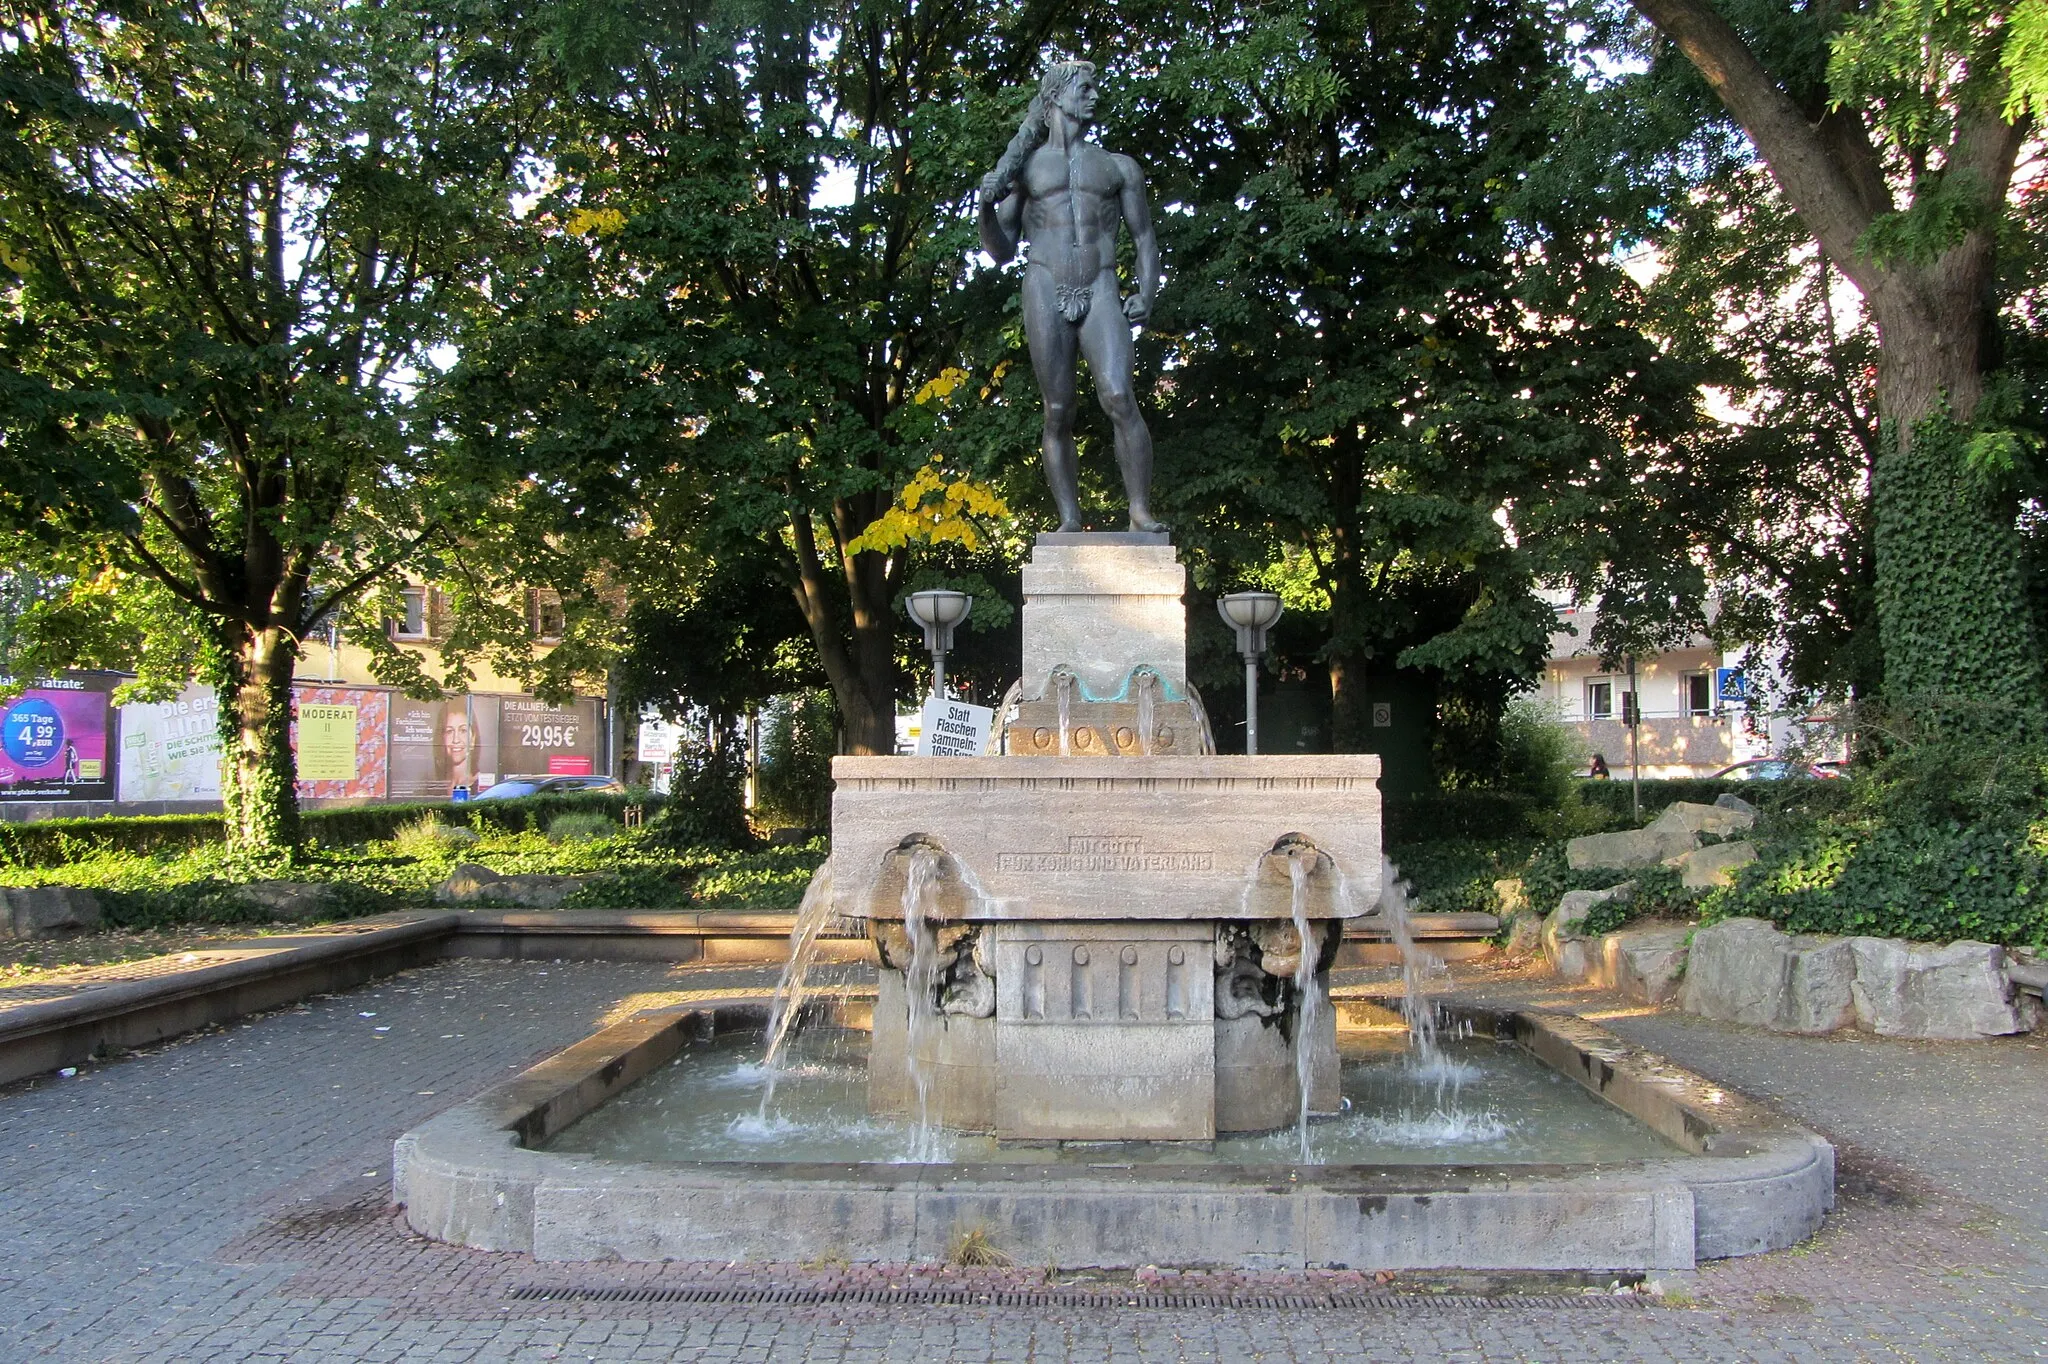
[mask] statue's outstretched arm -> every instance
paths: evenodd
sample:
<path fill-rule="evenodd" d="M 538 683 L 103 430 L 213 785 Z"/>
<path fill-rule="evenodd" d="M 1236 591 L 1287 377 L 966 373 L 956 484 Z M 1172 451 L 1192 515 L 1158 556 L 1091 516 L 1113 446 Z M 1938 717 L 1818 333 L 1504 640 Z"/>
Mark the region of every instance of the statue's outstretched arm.
<path fill-rule="evenodd" d="M 1134 245 L 1137 292 L 1124 301 L 1124 311 L 1130 321 L 1141 324 L 1149 317 L 1160 283 L 1159 250 L 1147 200 L 1142 170 L 1133 158 L 1117 153 L 1114 160 L 1122 176 L 1120 199 L 1121 212 L 1132 233 Z"/>

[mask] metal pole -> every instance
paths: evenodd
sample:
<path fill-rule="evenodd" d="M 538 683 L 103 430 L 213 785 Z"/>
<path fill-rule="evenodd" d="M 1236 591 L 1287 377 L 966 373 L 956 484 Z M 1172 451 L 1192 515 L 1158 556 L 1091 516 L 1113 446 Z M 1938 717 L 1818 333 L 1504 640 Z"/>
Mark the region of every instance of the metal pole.
<path fill-rule="evenodd" d="M 933 696 L 939 699 L 944 699 L 946 695 L 945 650 L 933 650 L 934 670 L 934 685 Z"/>
<path fill-rule="evenodd" d="M 1637 681 L 1635 657 L 1631 654 L 1627 659 L 1627 672 L 1629 683 L 1628 709 L 1629 714 L 1630 757 L 1632 772 L 1632 802 L 1633 818 L 1640 822 L 1641 807 L 1640 792 L 1639 735 L 1641 716 L 1641 704 Z"/>
<path fill-rule="evenodd" d="M 1258 751 L 1257 695 L 1258 691 L 1258 656 L 1254 654 L 1245 654 L 1245 681 L 1247 716 L 1246 721 L 1246 755 L 1256 755 Z"/>

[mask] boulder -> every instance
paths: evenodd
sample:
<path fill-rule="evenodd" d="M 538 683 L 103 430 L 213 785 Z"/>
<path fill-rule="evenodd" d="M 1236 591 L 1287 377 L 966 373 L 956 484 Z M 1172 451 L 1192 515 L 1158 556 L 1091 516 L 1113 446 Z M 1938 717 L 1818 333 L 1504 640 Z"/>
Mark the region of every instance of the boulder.
<path fill-rule="evenodd" d="M 1676 996 L 1686 971 L 1688 940 L 1694 930 L 1690 925 L 1642 925 L 1605 935 L 1598 943 L 1589 980 L 1620 992 L 1641 1003 L 1659 1005 Z"/>
<path fill-rule="evenodd" d="M 236 894 L 245 902 L 271 915 L 274 919 L 293 922 L 311 921 L 336 912 L 336 887 L 329 883 L 302 883 L 280 880 L 259 880 L 236 887 Z"/>
<path fill-rule="evenodd" d="M 1492 889 L 1496 899 L 1497 913 L 1504 919 L 1526 912 L 1531 908 L 1524 883 L 1520 878 L 1508 878 L 1492 882 Z"/>
<path fill-rule="evenodd" d="M 1573 870 L 1608 869 L 1628 869 L 1657 865 L 1700 846 L 1697 836 L 1689 830 L 1673 828 L 1658 829 L 1654 827 L 1583 836 L 1569 840 L 1566 848 L 1568 866 Z"/>
<path fill-rule="evenodd" d="M 1504 950 L 1508 955 L 1527 956 L 1541 950 L 1544 924 L 1544 918 L 1531 911 L 1526 910 L 1508 917 L 1505 922 L 1506 929 Z"/>
<path fill-rule="evenodd" d="M 1686 1011 L 1708 1017 L 1797 1033 L 1826 1033 L 1848 1025 L 1857 1017 L 1852 988 L 1856 975 L 1856 957 L 1848 939 L 1786 934 L 1761 919 L 1733 918 L 1694 932 L 1679 1000 Z"/>
<path fill-rule="evenodd" d="M 1852 989 L 1858 1024 L 1884 1036 L 1964 1040 L 2028 1031 L 2028 1023 L 2016 1006 L 2003 948 L 1982 942 L 1959 941 L 1943 945 L 1919 944 L 1899 940 L 1860 937 L 1849 940 L 1857 969 Z"/>
<path fill-rule="evenodd" d="M 435 891 L 435 898 L 443 903 L 466 904 L 484 903 L 521 908 L 556 908 L 588 879 L 584 876 L 536 874 L 502 875 L 482 865 L 465 863 L 457 866 L 451 874 Z"/>
<path fill-rule="evenodd" d="M 1753 804 L 1735 794 L 1723 792 L 1713 803 L 1716 808 L 1747 814 L 1753 818 L 1758 812 Z"/>
<path fill-rule="evenodd" d="M 0 887 L 0 934 L 19 939 L 58 937 L 97 929 L 101 921 L 101 911 L 97 899 L 90 891 L 67 886 L 40 886 L 36 887 Z"/>
<path fill-rule="evenodd" d="M 1632 881 L 1602 890 L 1584 890 L 1568 892 L 1561 899 L 1558 906 L 1544 921 L 1540 936 L 1541 949 L 1554 970 L 1565 979 L 1583 979 L 1588 973 L 1592 960 L 1586 944 L 1589 936 L 1584 929 L 1584 919 L 1598 905 L 1612 901 L 1631 899 L 1634 889 Z"/>
<path fill-rule="evenodd" d="M 1756 817 L 1753 811 L 1739 811 L 1716 804 L 1711 805 L 1688 802 L 1673 802 L 1646 827 L 1651 830 L 1681 831 L 1694 834 L 1710 834 L 1723 837 L 1747 830 L 1753 826 Z"/>
<path fill-rule="evenodd" d="M 1671 860 L 1668 864 L 1680 871 L 1682 885 L 1690 889 L 1705 889 L 1732 884 L 1736 870 L 1756 860 L 1757 852 L 1754 844 L 1746 840 L 1737 840 L 1701 847 Z"/>

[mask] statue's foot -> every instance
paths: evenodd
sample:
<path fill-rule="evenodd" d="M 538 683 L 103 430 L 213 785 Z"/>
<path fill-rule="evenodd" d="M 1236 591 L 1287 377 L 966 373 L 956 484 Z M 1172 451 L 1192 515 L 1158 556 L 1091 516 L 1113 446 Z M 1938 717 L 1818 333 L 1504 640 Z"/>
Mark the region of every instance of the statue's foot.
<path fill-rule="evenodd" d="M 1055 533 L 1066 534 L 1080 533 L 1085 529 L 1078 515 L 1062 516 L 1062 518 Z"/>
<path fill-rule="evenodd" d="M 1165 533 L 1170 529 L 1166 524 L 1153 518 L 1149 514 L 1133 511 L 1130 520 L 1130 528 L 1132 532 L 1147 533 Z"/>

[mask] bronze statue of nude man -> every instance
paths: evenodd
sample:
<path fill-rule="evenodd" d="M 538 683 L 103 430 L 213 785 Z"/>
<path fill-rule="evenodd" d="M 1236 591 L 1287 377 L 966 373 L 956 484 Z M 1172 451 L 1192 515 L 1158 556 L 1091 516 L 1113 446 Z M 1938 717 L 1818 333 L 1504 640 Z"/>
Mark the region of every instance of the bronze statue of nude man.
<path fill-rule="evenodd" d="M 1101 405 L 1113 425 L 1115 451 L 1128 499 L 1132 531 L 1165 531 L 1149 512 L 1152 443 L 1133 391 L 1134 352 L 1131 326 L 1146 321 L 1159 286 L 1159 256 L 1141 170 L 1135 161 L 1084 139 L 1098 102 L 1095 69 L 1089 62 L 1063 62 L 1050 66 L 1016 136 L 979 188 L 979 228 L 982 245 L 998 263 L 1010 261 L 1022 239 L 1028 260 L 1021 293 L 1028 348 L 1044 403 L 1043 460 L 1063 533 L 1082 530 L 1074 433 L 1078 355 L 1087 358 Z M 1136 251 L 1137 293 L 1121 298 L 1115 269 L 1119 225 L 1129 224 Z"/>

